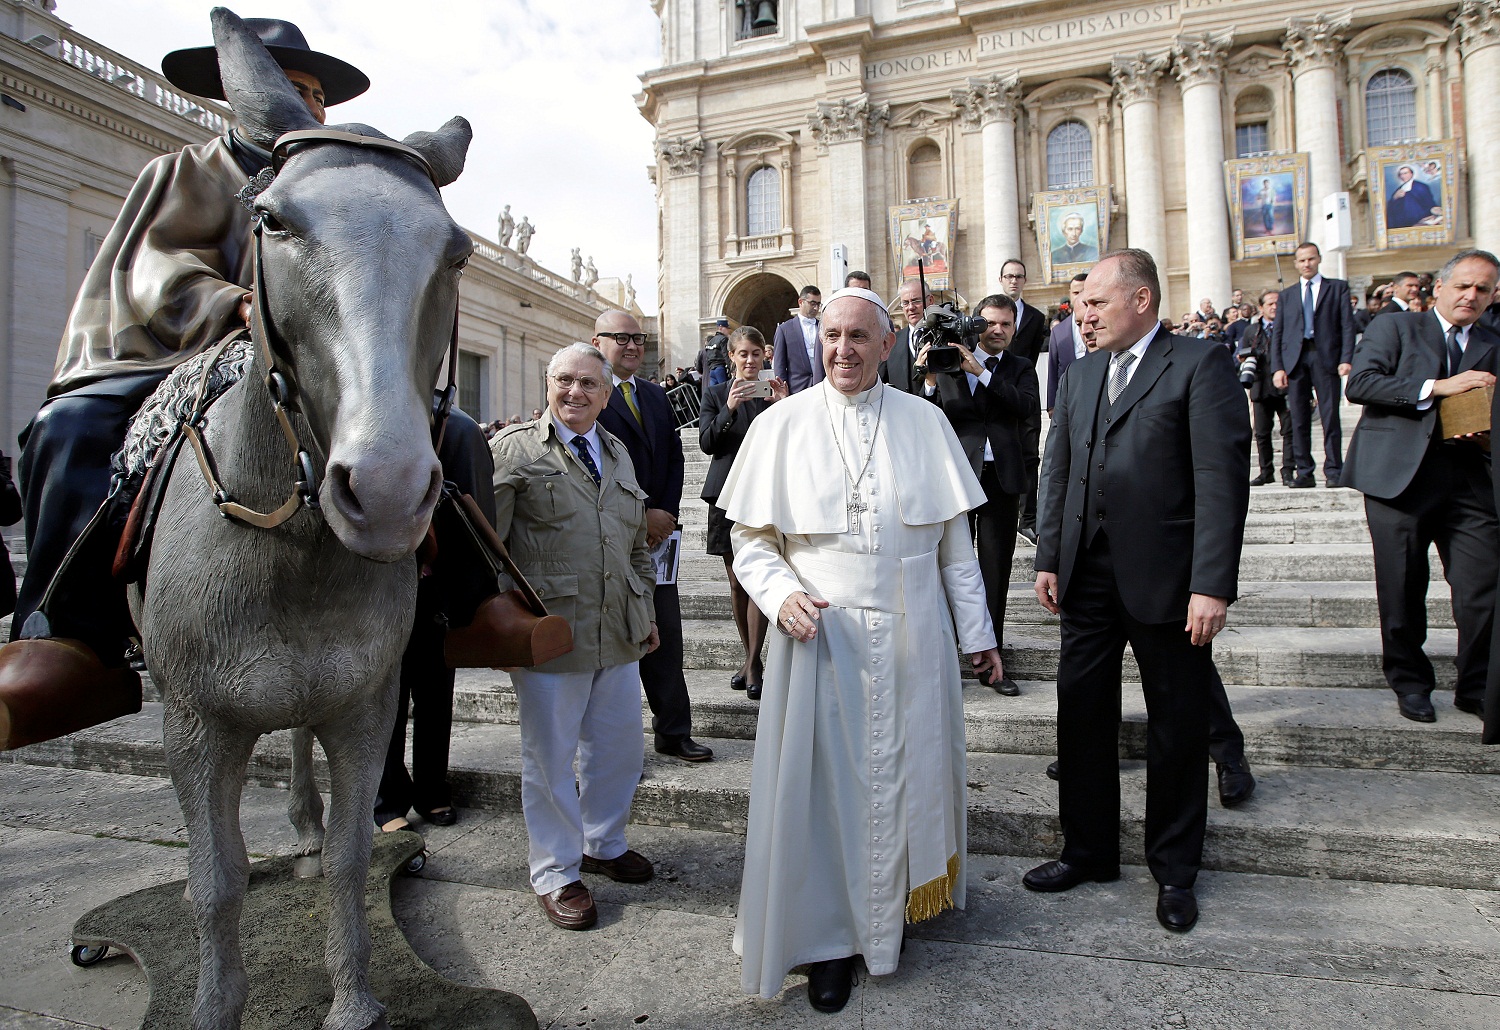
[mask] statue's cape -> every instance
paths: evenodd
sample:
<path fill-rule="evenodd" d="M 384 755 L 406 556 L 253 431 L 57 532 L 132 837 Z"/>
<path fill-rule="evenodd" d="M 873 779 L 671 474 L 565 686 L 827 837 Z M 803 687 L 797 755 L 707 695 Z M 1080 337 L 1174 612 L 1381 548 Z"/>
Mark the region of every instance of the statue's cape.
<path fill-rule="evenodd" d="M 770 406 L 752 422 L 718 500 L 731 521 L 752 527 L 774 526 L 784 534 L 804 535 L 849 532 L 849 483 L 832 431 L 828 406 L 849 403 L 826 381 Z M 986 497 L 945 415 L 936 404 L 881 384 L 872 389 L 871 403 L 885 406 L 875 446 L 885 451 L 896 482 L 881 486 L 895 491 L 902 520 L 907 525 L 939 524 L 985 503 Z"/>

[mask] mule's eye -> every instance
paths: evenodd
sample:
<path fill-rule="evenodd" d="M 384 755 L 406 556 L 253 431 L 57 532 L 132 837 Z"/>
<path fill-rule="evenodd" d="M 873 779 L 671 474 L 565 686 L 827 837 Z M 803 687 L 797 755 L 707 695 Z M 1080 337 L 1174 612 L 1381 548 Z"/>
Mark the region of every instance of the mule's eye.
<path fill-rule="evenodd" d="M 468 255 L 450 265 L 453 270 L 461 272 L 468 266 L 470 259 Z"/>
<path fill-rule="evenodd" d="M 261 210 L 258 213 L 261 224 L 264 230 L 273 233 L 282 233 L 286 231 L 284 226 L 269 211 Z"/>

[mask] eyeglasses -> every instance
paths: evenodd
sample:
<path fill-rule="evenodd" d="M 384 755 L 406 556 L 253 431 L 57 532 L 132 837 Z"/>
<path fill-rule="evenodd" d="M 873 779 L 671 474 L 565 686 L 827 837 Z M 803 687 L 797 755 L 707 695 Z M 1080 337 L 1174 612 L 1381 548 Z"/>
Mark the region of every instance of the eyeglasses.
<path fill-rule="evenodd" d="M 1028 277 L 1024 274 L 1003 274 L 1000 278 L 1003 280 L 1008 280 L 1023 281 Z"/>
<path fill-rule="evenodd" d="M 590 377 L 577 377 L 567 374 L 549 376 L 562 392 L 566 392 L 576 385 L 586 393 L 593 394 L 600 390 L 605 385 L 601 380 Z"/>
<path fill-rule="evenodd" d="M 599 338 L 610 338 L 620 345 L 633 344 L 638 346 L 643 345 L 646 339 L 646 334 L 642 333 L 600 332 L 595 334 Z"/>

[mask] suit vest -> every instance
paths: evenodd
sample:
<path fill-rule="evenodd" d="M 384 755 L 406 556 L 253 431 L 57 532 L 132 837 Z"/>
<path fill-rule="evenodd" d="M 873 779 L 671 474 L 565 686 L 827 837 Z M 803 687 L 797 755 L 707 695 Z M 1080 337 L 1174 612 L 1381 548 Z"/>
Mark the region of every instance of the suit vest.
<path fill-rule="evenodd" d="M 1106 481 L 1105 467 L 1107 450 L 1106 435 L 1112 424 L 1112 411 L 1114 406 L 1108 402 L 1108 368 L 1096 407 L 1096 415 L 1091 438 L 1088 442 L 1089 455 L 1087 469 L 1083 539 L 1085 548 L 1092 546 L 1096 536 L 1104 530 L 1105 506 L 1104 485 Z"/>

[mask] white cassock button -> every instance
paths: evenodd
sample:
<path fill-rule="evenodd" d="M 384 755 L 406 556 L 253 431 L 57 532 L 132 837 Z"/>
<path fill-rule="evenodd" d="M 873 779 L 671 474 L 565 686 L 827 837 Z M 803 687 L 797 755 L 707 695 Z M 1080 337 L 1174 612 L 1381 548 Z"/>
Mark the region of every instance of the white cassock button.
<path fill-rule="evenodd" d="M 872 940 L 872 943 L 876 945 L 880 945 L 882 943 L 880 939 L 877 938 Z"/>
<path fill-rule="evenodd" d="M 871 786 L 874 791 L 880 791 L 883 787 L 879 784 L 875 784 Z"/>

